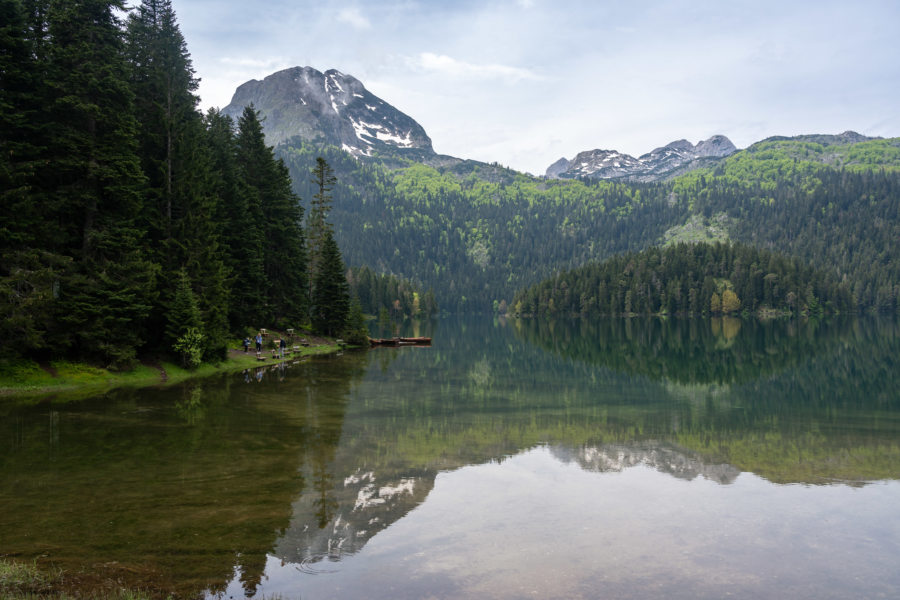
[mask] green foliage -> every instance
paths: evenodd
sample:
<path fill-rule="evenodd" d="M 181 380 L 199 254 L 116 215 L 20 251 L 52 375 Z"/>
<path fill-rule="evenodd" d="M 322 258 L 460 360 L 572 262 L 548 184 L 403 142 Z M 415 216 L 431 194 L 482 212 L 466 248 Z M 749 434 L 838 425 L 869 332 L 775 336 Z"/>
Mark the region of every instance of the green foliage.
<path fill-rule="evenodd" d="M 185 270 L 181 270 L 178 275 L 178 281 L 172 302 L 166 311 L 167 321 L 165 332 L 166 343 L 170 345 L 176 344 L 189 330 L 203 331 L 204 326 L 199 306 L 191 285 L 191 281 Z"/>
<path fill-rule="evenodd" d="M 323 247 L 326 235 L 334 233 L 333 228 L 328 219 L 328 215 L 331 209 L 332 199 L 331 193 L 337 181 L 332 169 L 325 159 L 319 156 L 312 171 L 312 177 L 311 182 L 316 190 L 312 197 L 306 227 L 306 236 L 309 242 L 309 280 L 314 281 L 322 259 Z"/>
<path fill-rule="evenodd" d="M 308 299 L 306 246 L 302 227 L 303 211 L 296 196 L 292 193 L 290 177 L 281 161 L 275 159 L 272 149 L 266 145 L 258 113 L 252 106 L 245 109 L 238 124 L 236 143 L 237 155 L 243 189 L 246 194 L 250 225 L 249 238 L 246 243 L 255 243 L 247 264 L 238 264 L 236 276 L 250 283 L 242 302 L 247 312 L 240 320 L 241 326 L 265 323 L 288 325 L 304 321 L 307 314 Z"/>
<path fill-rule="evenodd" d="M 192 370 L 200 366 L 202 360 L 204 348 L 204 336 L 198 328 L 194 327 L 188 327 L 184 334 L 178 338 L 172 348 L 181 355 L 182 366 Z"/>
<path fill-rule="evenodd" d="M 364 346 L 368 345 L 368 331 L 364 314 L 358 297 L 352 296 L 350 301 L 348 315 L 346 321 L 346 329 L 342 335 L 344 340 L 349 344 L 359 346 Z"/>
<path fill-rule="evenodd" d="M 347 279 L 351 296 L 359 299 L 363 313 L 377 316 L 383 308 L 395 320 L 419 317 L 428 317 L 437 313 L 438 307 L 432 290 L 422 293 L 421 288 L 411 282 L 391 274 L 377 274 L 371 269 L 365 266 L 352 268 L 347 272 Z"/>
<path fill-rule="evenodd" d="M 743 308 L 748 311 L 815 314 L 854 311 L 856 306 L 848 286 L 837 282 L 829 275 L 779 254 L 739 244 L 703 244 L 679 244 L 662 248 L 650 248 L 637 253 L 627 253 L 600 263 L 593 263 L 562 273 L 518 293 L 512 301 L 517 313 L 527 315 L 577 314 L 592 315 L 735 313 Z"/>
<path fill-rule="evenodd" d="M 296 140 L 276 148 L 293 175 L 295 190 L 302 197 L 312 197 L 316 188 L 305 181 L 318 156 L 324 157 L 338 175 L 331 216 L 335 226 L 335 235 L 347 262 L 417 282 L 424 289 L 432 289 L 445 311 L 489 311 L 494 299 L 510 298 L 517 288 L 536 281 L 558 269 L 577 266 L 585 261 L 653 243 L 685 212 L 683 206 L 669 205 L 662 185 L 632 186 L 608 182 L 548 181 L 486 165 L 463 163 L 454 167 L 435 168 L 415 163 L 395 170 L 373 162 L 359 162 L 339 150 Z"/>
<path fill-rule="evenodd" d="M 125 28 L 118 20 L 124 6 L 119 1 L 69 0 L 31 6 L 6 0 L 0 4 L 0 61 L 3 71 L 0 102 L 0 304 L 4 352 L 47 359 L 67 357 L 120 368 L 133 364 L 138 349 L 169 352 L 188 326 L 203 332 L 203 359 L 213 361 L 224 358 L 229 329 L 307 320 L 306 262 L 299 199 L 291 193 L 289 175 L 265 145 L 255 113 L 247 116 L 237 137 L 229 120 L 214 112 L 205 120 L 197 110 L 197 80 L 169 0 L 145 0 L 128 16 Z"/>
<path fill-rule="evenodd" d="M 449 167 L 356 161 L 338 150 L 295 140 L 277 149 L 293 174 L 297 191 L 306 198 L 316 191 L 304 181 L 317 156 L 324 156 L 340 175 L 334 190 L 333 218 L 337 237 L 348 262 L 417 281 L 436 292 L 447 311 L 490 311 L 495 300 L 510 299 L 515 291 L 562 270 L 665 242 L 731 240 L 782 252 L 813 264 L 835 279 L 847 281 L 861 309 L 893 311 L 900 307 L 900 264 L 893 240 L 900 232 L 898 205 L 898 174 L 891 157 L 898 147 L 898 140 L 878 140 L 856 144 L 826 146 L 815 141 L 763 142 L 724 160 L 716 168 L 696 170 L 663 185 L 545 180 L 467 163 Z M 838 162 L 827 157 L 860 155 L 864 157 Z"/>
<path fill-rule="evenodd" d="M 348 286 L 344 273 L 344 267 L 338 247 L 330 232 L 326 232 L 323 242 L 321 260 L 314 282 L 312 300 L 311 319 L 314 330 L 319 333 L 331 336 L 336 335 L 343 331 L 346 325 L 349 311 L 349 295 Z"/>

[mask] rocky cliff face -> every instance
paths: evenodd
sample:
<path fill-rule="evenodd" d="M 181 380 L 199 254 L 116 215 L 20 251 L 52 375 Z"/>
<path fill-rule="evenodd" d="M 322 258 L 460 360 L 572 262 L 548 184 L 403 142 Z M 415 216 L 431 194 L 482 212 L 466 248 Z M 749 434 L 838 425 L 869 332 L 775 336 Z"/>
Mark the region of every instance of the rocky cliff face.
<path fill-rule="evenodd" d="M 268 144 L 275 145 L 295 137 L 322 142 L 337 146 L 357 157 L 370 156 L 380 152 L 408 154 L 412 158 L 423 158 L 433 156 L 432 142 L 422 127 L 413 119 L 371 93 L 355 78 L 332 69 L 323 73 L 310 67 L 295 67 L 272 74 L 261 81 L 252 80 L 239 86 L 230 103 L 222 112 L 238 119 L 246 106 L 252 105 L 264 116 L 263 126 Z"/>
<path fill-rule="evenodd" d="M 708 161 L 724 157 L 738 150 L 726 136 L 716 135 L 695 145 L 686 140 L 678 140 L 636 158 L 613 150 L 596 150 L 581 152 L 572 160 L 561 159 L 547 169 L 546 177 L 557 178 L 622 179 L 632 181 L 655 181 L 674 176 Z"/>

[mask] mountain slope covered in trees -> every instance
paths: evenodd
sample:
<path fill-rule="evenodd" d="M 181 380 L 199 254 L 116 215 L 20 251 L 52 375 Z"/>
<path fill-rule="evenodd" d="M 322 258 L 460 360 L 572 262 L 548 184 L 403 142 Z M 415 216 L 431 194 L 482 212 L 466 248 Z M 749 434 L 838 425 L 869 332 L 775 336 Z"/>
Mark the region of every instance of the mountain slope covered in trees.
<path fill-rule="evenodd" d="M 338 150 L 295 139 L 275 149 L 293 175 L 295 190 L 303 198 L 311 195 L 302 175 L 319 153 L 327 157 L 339 175 L 333 210 L 336 237 L 349 263 L 403 276 L 434 290 L 443 308 L 452 311 L 487 311 L 512 297 L 515 292 L 558 272 L 618 254 L 665 243 L 671 233 L 692 223 L 719 224 L 717 237 L 781 252 L 819 269 L 837 281 L 847 283 L 861 309 L 896 310 L 900 293 L 900 168 L 900 139 L 825 145 L 803 139 L 770 140 L 729 156 L 713 168 L 695 170 L 667 183 L 632 184 L 604 181 L 545 180 L 492 165 L 467 163 L 435 168 L 411 162 L 399 168 L 374 161 L 359 162 Z"/>

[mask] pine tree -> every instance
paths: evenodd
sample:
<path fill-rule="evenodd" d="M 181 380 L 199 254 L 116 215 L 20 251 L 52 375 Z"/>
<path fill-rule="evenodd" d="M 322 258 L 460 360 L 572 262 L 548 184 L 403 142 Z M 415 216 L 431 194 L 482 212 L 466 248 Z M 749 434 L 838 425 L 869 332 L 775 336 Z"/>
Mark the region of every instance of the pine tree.
<path fill-rule="evenodd" d="M 47 333 L 59 328 L 55 318 L 59 278 L 71 268 L 72 259 L 41 248 L 55 237 L 53 220 L 45 218 L 35 172 L 42 159 L 43 115 L 42 107 L 48 92 L 44 79 L 47 63 L 38 56 L 38 41 L 34 38 L 25 5 L 19 0 L 0 0 L 0 339 L 9 350 L 27 353 L 46 352 L 54 347 Z M 44 31 L 44 20 L 37 29 Z"/>
<path fill-rule="evenodd" d="M 194 370 L 202 363 L 206 338 L 198 304 L 196 299 L 191 289 L 191 281 L 183 269 L 179 275 L 179 281 L 174 300 L 167 315 L 169 320 L 166 330 L 166 337 L 170 343 L 170 350 L 180 355 L 182 366 Z"/>
<path fill-rule="evenodd" d="M 337 335 L 344 330 L 347 320 L 349 309 L 349 297 L 348 286 L 344 272 L 344 267 L 340 252 L 331 232 L 326 232 L 322 247 L 322 252 L 320 264 L 313 287 L 312 322 L 314 329 L 318 332 L 330 336 Z"/>
<path fill-rule="evenodd" d="M 43 84 L 42 72 L 45 66 L 37 60 L 32 51 L 33 43 L 29 38 L 25 7 L 20 0 L 0 0 L 0 252 L 21 250 L 43 238 L 41 231 L 45 226 L 32 191 L 34 162 L 37 157 L 40 134 L 40 116 L 41 96 L 46 93 Z"/>
<path fill-rule="evenodd" d="M 135 224 L 141 210 L 144 180 L 137 157 L 132 97 L 123 58 L 119 22 L 114 13 L 124 10 L 123 2 L 96 0 L 58 0 L 51 4 L 47 17 L 50 39 L 47 84 L 52 91 L 47 106 L 48 143 L 43 155 L 45 167 L 38 175 L 42 180 L 46 200 L 44 216 L 56 224 L 51 250 L 74 258 L 73 271 L 60 281 L 59 302 L 65 331 L 57 334 L 61 342 L 70 343 L 75 355 L 117 366 L 129 365 L 143 340 L 143 324 L 154 298 L 156 266 L 142 255 L 142 232 Z"/>
<path fill-rule="evenodd" d="M 247 277 L 252 296 L 243 297 L 252 323 L 293 326 L 306 320 L 308 303 L 307 298 L 307 259 L 304 235 L 302 227 L 303 209 L 291 189 L 291 182 L 286 168 L 280 160 L 276 160 L 271 147 L 266 146 L 258 112 L 250 106 L 245 108 L 238 125 L 237 145 L 237 162 L 243 188 L 246 194 L 251 243 L 255 242 L 260 245 L 250 249 L 252 253 L 247 266 L 239 273 Z"/>
<path fill-rule="evenodd" d="M 311 181 L 317 191 L 313 194 L 306 226 L 306 237 L 309 243 L 309 282 L 314 281 L 316 277 L 322 257 L 324 242 L 327 235 L 333 235 L 333 229 L 328 219 L 332 201 L 331 192 L 337 180 L 332 169 L 322 156 L 316 158 L 316 165 L 313 170 L 313 177 Z"/>
<path fill-rule="evenodd" d="M 354 296 L 350 300 L 344 333 L 342 334 L 346 342 L 353 345 L 364 346 L 368 344 L 368 331 L 361 303 L 358 297 Z"/>
<path fill-rule="evenodd" d="M 206 358 L 224 358 L 228 327 L 227 320 L 228 301 L 227 270 L 219 240 L 219 229 L 213 217 L 217 204 L 212 174 L 213 166 L 205 139 L 206 133 L 201 115 L 197 110 L 197 82 L 188 51 L 169 0 L 144 0 L 128 20 L 127 34 L 132 86 L 136 94 L 141 161 L 148 180 L 144 217 L 150 232 L 148 251 L 162 267 L 160 292 L 163 299 L 153 319 L 157 323 L 164 321 L 173 301 L 170 282 L 178 278 L 179 271 L 186 268 L 208 329 L 204 333 Z"/>
<path fill-rule="evenodd" d="M 165 329 L 165 342 L 171 348 L 189 329 L 196 329 L 202 333 L 205 329 L 199 305 L 193 290 L 191 281 L 186 271 L 182 269 L 177 275 L 177 282 L 172 303 L 167 314 L 167 323 Z"/>
<path fill-rule="evenodd" d="M 261 314 L 265 280 L 263 266 L 264 262 L 263 235 L 259 207 L 246 185 L 238 161 L 237 140 L 234 133 L 234 123 L 230 117 L 212 108 L 205 117 L 206 137 L 211 164 L 213 193 L 218 200 L 215 211 L 211 216 L 221 234 L 223 255 L 229 274 L 229 304 L 226 312 L 229 328 L 235 332 L 241 332 L 248 327 L 261 327 L 262 323 L 257 315 Z M 255 210 L 251 211 L 251 202 Z"/>

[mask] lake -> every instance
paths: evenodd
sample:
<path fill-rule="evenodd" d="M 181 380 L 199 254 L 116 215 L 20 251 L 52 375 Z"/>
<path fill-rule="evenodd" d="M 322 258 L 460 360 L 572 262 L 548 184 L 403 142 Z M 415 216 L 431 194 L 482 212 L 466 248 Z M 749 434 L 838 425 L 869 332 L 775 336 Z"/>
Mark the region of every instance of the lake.
<path fill-rule="evenodd" d="M 733 319 L 629 319 L 537 321 L 482 318 L 448 318 L 413 326 L 405 334 L 434 336 L 431 348 L 385 348 L 268 367 L 161 389 L 119 390 L 85 400 L 0 401 L 0 556 L 55 565 L 90 582 L 111 581 L 188 598 L 660 598 L 900 598 L 900 321 L 890 318 L 758 322 Z"/>

